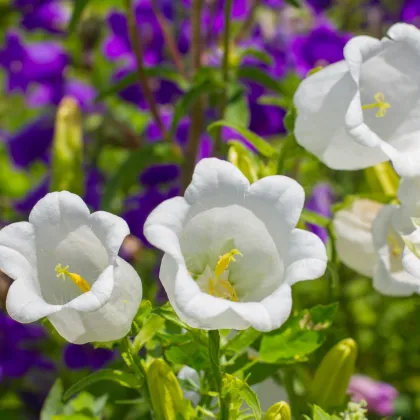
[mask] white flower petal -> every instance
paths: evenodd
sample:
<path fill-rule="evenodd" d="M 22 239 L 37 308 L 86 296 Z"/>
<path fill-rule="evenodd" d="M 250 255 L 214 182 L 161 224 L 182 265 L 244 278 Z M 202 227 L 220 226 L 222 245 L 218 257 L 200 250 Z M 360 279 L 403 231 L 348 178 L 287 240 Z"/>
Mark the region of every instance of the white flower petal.
<path fill-rule="evenodd" d="M 264 222 L 274 241 L 282 257 L 285 253 L 290 232 L 296 225 L 299 219 L 304 203 L 304 191 L 301 185 L 294 180 L 284 176 L 271 176 L 262 179 L 252 184 L 246 197 L 245 206 Z"/>
<path fill-rule="evenodd" d="M 190 207 L 186 200 L 182 197 L 176 197 L 165 201 L 158 206 L 149 216 L 146 221 L 144 227 L 144 234 L 148 241 L 156 247 L 170 254 L 176 259 L 183 260 L 180 248 L 178 237 L 184 225 Z"/>
<path fill-rule="evenodd" d="M 329 66 L 310 76 L 301 83 L 294 97 L 294 102 L 298 113 L 295 125 L 295 135 L 298 143 L 311 152 L 332 169 L 361 169 L 388 160 L 387 156 L 377 149 L 369 149 L 354 142 L 344 128 L 344 119 L 351 99 L 356 91 L 356 87 L 350 75 L 347 63 L 342 61 Z"/>
<path fill-rule="evenodd" d="M 325 246 L 319 237 L 313 233 L 298 229 L 294 229 L 291 234 L 289 241 L 289 248 L 287 257 L 285 261 L 285 280 L 289 286 L 303 280 L 312 280 L 321 277 L 325 272 L 327 264 L 327 256 Z"/>
<path fill-rule="evenodd" d="M 408 273 L 403 271 L 396 273 L 391 273 L 382 260 L 379 260 L 378 264 L 373 277 L 373 285 L 376 290 L 382 294 L 392 296 L 409 296 L 414 293 L 418 293 L 420 289 L 420 279 L 417 285 L 414 282 L 415 278 Z"/>
<path fill-rule="evenodd" d="M 216 207 L 222 207 L 234 204 L 242 205 L 245 193 L 249 186 L 249 182 L 239 169 L 233 165 L 225 161 L 214 158 L 203 159 L 196 165 L 191 183 L 186 190 L 184 195 L 185 199 L 192 207 L 191 212 L 195 214 L 206 209 Z"/>
<path fill-rule="evenodd" d="M 107 212 L 99 211 L 90 215 L 91 229 L 101 242 L 106 249 L 111 262 L 115 260 L 118 254 L 120 248 L 125 237 L 129 235 L 130 231 L 128 226 L 124 219 Z"/>
<path fill-rule="evenodd" d="M 112 282 L 114 286 L 109 300 L 97 310 L 86 312 L 89 308 L 82 305 L 81 303 L 69 305 L 59 312 L 48 317 L 61 336 L 63 336 L 66 340 L 76 344 L 82 344 L 95 341 L 110 341 L 119 339 L 123 337 L 129 332 L 132 321 L 136 313 L 142 297 L 142 287 L 140 278 L 131 265 L 117 257 L 117 267 L 109 267 L 103 274 L 108 285 Z M 106 298 L 106 296 L 102 296 L 96 291 L 96 297 L 100 299 Z"/>
<path fill-rule="evenodd" d="M 403 253 L 403 258 L 402 262 L 405 269 L 408 273 L 415 277 L 419 279 L 419 285 L 420 283 L 420 258 L 416 255 L 406 246 L 405 247 Z M 418 229 L 414 231 L 414 232 L 404 238 L 408 241 L 411 242 L 416 249 L 420 249 L 420 230 Z"/>

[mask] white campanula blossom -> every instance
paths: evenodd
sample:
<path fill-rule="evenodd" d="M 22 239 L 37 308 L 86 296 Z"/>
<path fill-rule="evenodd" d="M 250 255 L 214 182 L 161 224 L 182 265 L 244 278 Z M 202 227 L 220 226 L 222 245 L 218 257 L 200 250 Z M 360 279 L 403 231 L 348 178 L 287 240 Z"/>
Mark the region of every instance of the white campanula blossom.
<path fill-rule="evenodd" d="M 295 95 L 294 101 L 298 114 L 295 127 L 295 133 L 298 143 L 313 153 L 330 168 L 342 170 L 353 170 L 365 168 L 391 159 L 397 172 L 403 176 L 420 176 L 420 144 L 418 140 L 420 135 L 420 40 L 420 31 L 412 25 L 397 23 L 390 28 L 386 37 L 380 40 L 367 36 L 357 36 L 350 40 L 344 48 L 344 60 L 329 66 L 310 76 L 302 82 Z"/>
<path fill-rule="evenodd" d="M 29 222 L 19 222 L 7 226 L 0 231 L 0 269 L 14 280 L 7 295 L 6 305 L 9 315 L 18 322 L 29 323 L 47 317 L 60 335 L 70 342 L 80 344 L 96 341 L 109 341 L 121 338 L 127 334 L 142 297 L 142 283 L 136 271 L 126 262 L 117 256 L 123 240 L 129 233 L 129 228 L 124 220 L 109 213 L 100 211 L 91 214 L 87 206 L 79 196 L 63 191 L 48 194 L 35 205 L 29 217 Z"/>
<path fill-rule="evenodd" d="M 368 277 L 372 277 L 376 265 L 377 257 L 373 242 L 372 229 L 372 224 L 378 213 L 382 209 L 383 204 L 367 199 L 355 199 L 350 206 L 336 212 L 333 219 L 333 223 L 336 239 L 335 244 L 338 255 L 343 263 L 357 272 Z"/>
<path fill-rule="evenodd" d="M 325 272 L 327 260 L 325 246 L 316 235 L 296 228 L 304 202 L 304 190 L 295 180 L 282 176 L 266 177 L 250 185 L 246 177 L 233 165 L 227 162 L 213 158 L 200 161 L 195 169 L 192 182 L 185 192 L 185 196 L 173 198 L 162 203 L 151 213 L 145 224 L 144 231 L 146 238 L 155 246 L 165 252 L 160 269 L 160 278 L 172 305 L 180 318 L 193 327 L 208 329 L 230 328 L 241 330 L 250 326 L 262 331 L 269 331 L 279 327 L 288 317 L 292 308 L 291 285 L 299 281 L 318 278 Z"/>

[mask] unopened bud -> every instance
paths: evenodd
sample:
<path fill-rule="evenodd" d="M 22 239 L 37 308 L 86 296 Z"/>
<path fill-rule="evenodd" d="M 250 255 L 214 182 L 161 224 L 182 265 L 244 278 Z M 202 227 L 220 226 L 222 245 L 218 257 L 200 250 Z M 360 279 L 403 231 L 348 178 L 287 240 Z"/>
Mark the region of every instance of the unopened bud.
<path fill-rule="evenodd" d="M 292 418 L 291 414 L 291 410 L 289 406 L 286 402 L 278 402 L 270 407 L 263 418 L 263 420 L 291 420 Z"/>
<path fill-rule="evenodd" d="M 51 190 L 56 191 L 67 190 L 82 195 L 84 182 L 83 179 L 83 144 L 82 119 L 78 104 L 76 100 L 70 97 L 64 97 L 60 103 L 57 111 L 52 154 L 53 156 Z"/>
<path fill-rule="evenodd" d="M 357 354 L 357 344 L 353 339 L 349 338 L 341 341 L 331 348 L 322 361 L 316 372 L 311 387 L 310 394 L 312 402 L 326 410 L 339 407 L 345 403 L 346 395 L 349 382 L 351 377 L 354 373 Z"/>
<path fill-rule="evenodd" d="M 147 372 L 149 391 L 154 412 L 156 419 L 163 420 L 176 420 L 180 414 L 185 416 L 185 411 L 188 410 L 188 406 L 185 401 L 181 387 L 174 373 L 167 364 L 166 362 L 161 359 L 156 359 L 149 367 Z"/>

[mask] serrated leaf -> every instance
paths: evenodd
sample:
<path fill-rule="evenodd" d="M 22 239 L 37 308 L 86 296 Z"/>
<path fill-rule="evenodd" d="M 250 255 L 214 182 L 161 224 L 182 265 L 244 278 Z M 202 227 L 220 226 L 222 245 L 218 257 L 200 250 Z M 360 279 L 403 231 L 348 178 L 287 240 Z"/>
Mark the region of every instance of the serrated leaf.
<path fill-rule="evenodd" d="M 216 128 L 221 127 L 228 127 L 233 129 L 237 131 L 258 150 L 259 153 L 266 157 L 272 157 L 278 153 L 276 149 L 273 147 L 261 137 L 247 129 L 237 124 L 232 123 L 227 121 L 222 120 L 213 123 L 207 128 L 208 132 L 212 133 Z"/>
<path fill-rule="evenodd" d="M 158 308 L 154 309 L 154 312 L 170 322 L 171 322 L 176 325 L 187 330 L 191 329 L 190 328 L 189 326 L 182 321 L 180 319 L 173 309 L 169 301 L 167 303 Z"/>
<path fill-rule="evenodd" d="M 69 34 L 73 33 L 77 26 L 84 11 L 90 0 L 74 0 L 74 4 L 72 13 L 70 21 L 68 27 L 68 32 Z"/>
<path fill-rule="evenodd" d="M 313 408 L 313 420 L 340 420 L 340 417 L 334 416 L 336 415 L 331 415 L 325 412 L 321 407 L 314 405 Z"/>
<path fill-rule="evenodd" d="M 259 356 L 262 361 L 270 363 L 277 362 L 286 359 L 293 359 L 297 360 L 310 354 L 320 347 L 325 339 L 325 335 L 323 331 L 331 326 L 338 305 L 335 303 L 327 306 L 319 305 L 309 310 L 304 310 L 289 319 L 282 327 L 263 336 L 260 348 Z"/>
<path fill-rule="evenodd" d="M 54 415 L 58 414 L 62 411 L 63 407 L 62 399 L 63 395 L 63 389 L 64 391 L 63 385 L 61 379 L 57 379 L 53 385 L 45 401 L 42 409 L 40 415 L 40 420 L 49 420 L 54 417 Z"/>
<path fill-rule="evenodd" d="M 165 323 L 164 319 L 158 315 L 153 313 L 145 320 L 143 325 L 133 342 L 133 351 L 136 353 L 150 340 L 154 337 L 154 335 L 162 329 Z"/>
<path fill-rule="evenodd" d="M 93 384 L 100 381 L 110 381 L 115 382 L 124 387 L 131 388 L 137 388 L 141 387 L 142 383 L 141 384 L 142 378 L 135 377 L 135 375 L 118 370 L 109 369 L 105 369 L 100 371 L 93 373 L 85 377 L 75 384 L 73 385 L 64 393 L 63 400 L 67 400 L 73 395 L 83 390 Z"/>
<path fill-rule="evenodd" d="M 318 214 L 307 209 L 303 209 L 301 215 L 301 219 L 303 222 L 311 224 L 322 227 L 327 227 L 330 223 L 330 219 L 324 216 Z"/>
<path fill-rule="evenodd" d="M 136 182 L 138 175 L 148 166 L 152 164 L 174 162 L 178 161 L 170 144 L 158 144 L 145 146 L 130 153 L 126 160 L 122 163 L 113 175 L 107 182 L 103 193 L 101 207 L 104 210 L 110 210 L 112 206 L 112 202 L 120 188 L 125 188 L 126 189 Z"/>

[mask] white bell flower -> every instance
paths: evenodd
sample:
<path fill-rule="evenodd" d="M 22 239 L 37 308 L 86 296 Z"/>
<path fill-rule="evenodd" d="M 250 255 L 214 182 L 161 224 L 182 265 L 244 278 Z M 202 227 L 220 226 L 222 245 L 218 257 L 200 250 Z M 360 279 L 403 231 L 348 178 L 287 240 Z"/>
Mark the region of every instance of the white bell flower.
<path fill-rule="evenodd" d="M 268 331 L 278 328 L 288 317 L 292 308 L 291 285 L 302 280 L 316 279 L 324 273 L 327 261 L 326 250 L 321 240 L 315 234 L 295 228 L 303 206 L 305 192 L 296 181 L 283 176 L 270 176 L 251 184 L 233 164 L 213 158 L 201 160 L 195 168 L 193 179 L 184 196 L 165 201 L 152 212 L 145 223 L 144 232 L 149 242 L 165 252 L 160 269 L 160 278 L 172 305 L 180 318 L 193 327 L 204 329 L 216 329 L 229 328 L 241 330 L 251 326 L 260 331 Z"/>
<path fill-rule="evenodd" d="M 298 143 L 313 153 L 330 168 L 342 170 L 353 170 L 365 168 L 391 159 L 397 172 L 403 176 L 420 176 L 420 144 L 418 140 L 420 133 L 420 43 L 420 31 L 412 25 L 397 23 L 390 28 L 386 37 L 380 40 L 367 36 L 357 36 L 350 40 L 344 48 L 344 60 L 331 65 L 312 75 L 302 82 L 295 95 L 294 100 L 298 114 L 295 127 L 295 133 Z"/>
<path fill-rule="evenodd" d="M 336 250 L 341 261 L 346 265 L 362 275 L 370 277 L 373 275 L 377 259 L 376 251 L 374 247 L 372 233 L 372 224 L 378 213 L 382 209 L 382 204 L 371 200 L 363 199 L 358 199 L 353 201 L 351 207 L 342 209 L 335 213 L 333 220 L 333 224 L 336 238 Z"/>
<path fill-rule="evenodd" d="M 142 297 L 142 283 L 136 271 L 126 262 L 117 256 L 123 240 L 129 233 L 129 228 L 123 219 L 102 211 L 91 214 L 88 208 L 81 198 L 74 194 L 64 191 L 48 194 L 35 205 L 29 217 L 29 222 L 19 222 L 7 226 L 0 231 L 0 269 L 14 280 L 8 292 L 6 303 L 7 310 L 12 319 L 22 323 L 30 323 L 47 316 L 60 335 L 70 342 L 78 344 L 96 341 L 109 341 L 121 338 L 128 333 Z"/>

